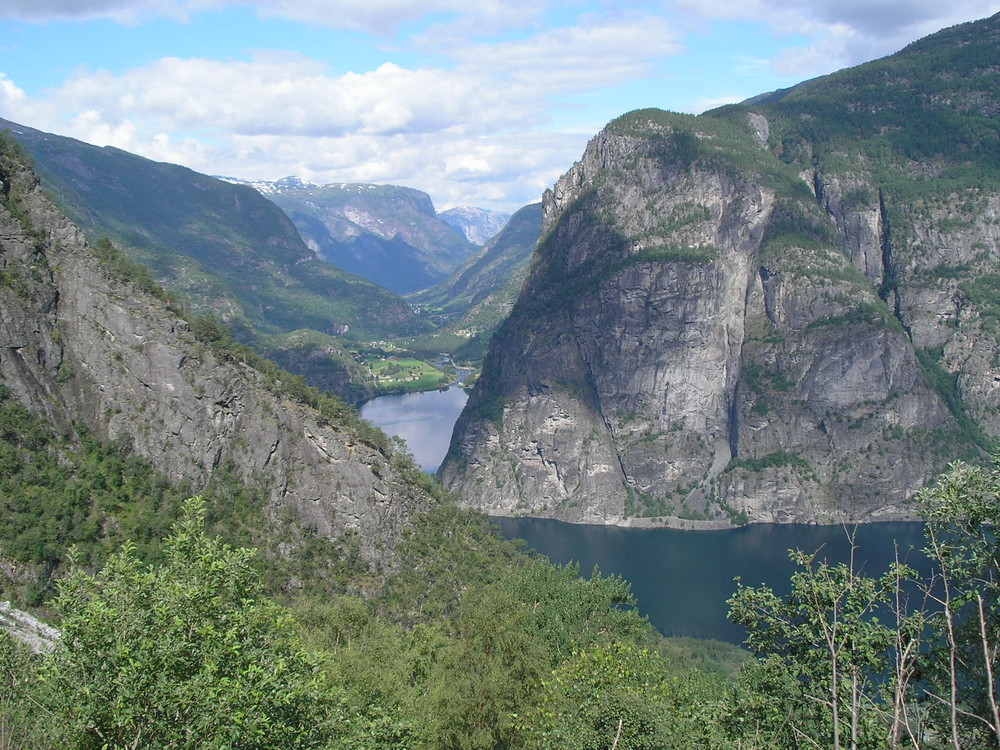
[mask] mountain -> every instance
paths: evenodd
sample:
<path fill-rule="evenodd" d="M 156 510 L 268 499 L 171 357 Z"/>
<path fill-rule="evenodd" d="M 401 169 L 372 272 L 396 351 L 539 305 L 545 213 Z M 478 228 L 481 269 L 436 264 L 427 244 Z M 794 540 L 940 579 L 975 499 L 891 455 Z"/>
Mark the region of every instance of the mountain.
<path fill-rule="evenodd" d="M 30 425 L 30 420 L 7 403 L 11 401 L 52 426 L 58 437 L 50 442 L 52 468 L 68 461 L 73 445 L 101 442 L 120 454 L 146 462 L 158 475 L 195 493 L 225 474 L 263 499 L 263 513 L 273 527 L 289 522 L 301 532 L 295 547 L 349 541 L 367 561 L 385 566 L 392 545 L 414 514 L 435 504 L 418 469 L 392 449 L 388 439 L 335 399 L 321 396 L 240 346 L 222 346 L 201 318 L 185 319 L 163 302 L 166 293 L 151 286 L 137 265 L 115 261 L 106 241 L 95 246 L 49 202 L 12 140 L 0 134 L 0 410 L 6 419 L 3 440 L 4 480 L 19 464 L 20 454 L 9 447 L 11 419 Z M 145 501 L 138 489 L 126 487 L 107 515 L 86 521 L 91 494 L 65 499 L 52 517 L 28 527 L 34 549 L 65 522 L 69 533 L 114 533 Z M 36 476 L 23 497 L 2 497 L 4 530 L 14 514 L 41 513 L 42 484 Z M 39 451 L 47 444 L 38 427 L 14 436 L 22 450 Z M 225 506 L 224 514 L 251 516 L 249 509 Z M 6 561 L 12 539 L 5 534 L 3 554 Z M 97 482 L 103 486 L 119 480 L 110 474 Z"/>
<path fill-rule="evenodd" d="M 310 328 L 328 333 L 376 337 L 399 332 L 418 332 L 424 328 L 404 302 L 374 285 L 316 259 L 285 215 L 256 191 L 202 175 L 180 166 L 159 163 L 110 147 L 102 148 L 0 120 L 0 128 L 9 129 L 30 153 L 49 193 L 88 236 L 106 235 L 121 243 L 169 289 L 177 289 L 238 327 L 245 325 L 262 332 L 275 333 Z"/>
<path fill-rule="evenodd" d="M 596 523 L 720 525 L 750 521 L 842 522 L 912 517 L 911 495 L 954 458 L 983 459 L 1000 433 L 1000 116 L 1000 19 L 1000 15 L 937 33 L 890 57 L 696 117 L 644 109 L 612 121 L 588 146 L 581 160 L 544 196 L 544 227 L 526 284 L 509 318 L 493 338 L 482 375 L 458 424 L 441 475 L 468 503 L 498 514 L 532 514 Z"/>
<path fill-rule="evenodd" d="M 418 334 L 430 329 L 403 300 L 387 290 L 318 259 L 306 245 L 284 212 L 254 189 L 215 179 L 176 165 L 159 163 L 113 148 L 102 148 L 0 120 L 0 130 L 9 129 L 30 153 L 47 191 L 93 242 L 104 235 L 119 243 L 131 257 L 151 269 L 156 281 L 183 298 L 190 309 L 222 318 L 242 339 L 318 385 L 354 402 L 373 394 L 372 385 L 344 344 Z M 323 344 L 301 341 L 325 337 Z"/>
<path fill-rule="evenodd" d="M 457 229 L 473 244 L 481 246 L 501 231 L 511 217 L 509 214 L 475 207 L 461 206 L 438 213 L 438 217 Z"/>
<path fill-rule="evenodd" d="M 235 181 L 251 185 L 283 209 L 293 222 L 309 247 L 322 259 L 399 294 L 409 293 L 431 285 L 444 278 L 475 251 L 475 246 L 460 232 L 437 216 L 430 198 L 426 193 L 403 187 L 387 185 L 347 184 L 315 185 L 293 176 L 275 182 L 257 181 Z"/>
<path fill-rule="evenodd" d="M 509 313 L 524 281 L 532 253 L 541 233 L 542 207 L 539 203 L 527 206 L 517 211 L 499 232 L 477 253 L 446 279 L 433 287 L 413 295 L 408 298 L 431 319 L 450 330 L 461 334 L 486 340 Z"/>

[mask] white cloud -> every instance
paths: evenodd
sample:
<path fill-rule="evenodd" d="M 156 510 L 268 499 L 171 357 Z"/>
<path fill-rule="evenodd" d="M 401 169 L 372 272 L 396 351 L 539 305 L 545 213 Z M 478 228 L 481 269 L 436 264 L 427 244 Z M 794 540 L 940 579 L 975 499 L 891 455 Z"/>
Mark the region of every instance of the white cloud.
<path fill-rule="evenodd" d="M 798 0 L 794 4 L 783 0 L 747 0 L 737 3 L 726 0 L 665 0 L 665 6 L 703 18 L 750 21 L 767 24 L 778 36 L 802 35 L 807 41 L 806 45 L 784 48 L 772 62 L 778 72 L 806 77 L 824 73 L 893 53 L 911 42 L 949 26 L 973 19 L 986 17 L 1000 11 L 998 0 L 865 0 Z"/>
<path fill-rule="evenodd" d="M 23 90 L 21 89 L 4 74 L 0 71 L 0 103 L 5 111 L 15 110 L 22 106 L 27 98 Z"/>
<path fill-rule="evenodd" d="M 453 50 L 453 55 L 462 69 L 486 72 L 522 84 L 540 88 L 552 93 L 572 92 L 604 87 L 647 74 L 653 61 L 677 53 L 680 47 L 675 33 L 667 20 L 658 16 L 642 16 L 609 22 L 605 19 L 585 18 L 576 26 L 552 29 L 523 40 L 486 44 L 477 44 Z"/>
<path fill-rule="evenodd" d="M 38 104 L 67 114 L 91 110 L 99 113 L 109 125 L 127 119 L 142 120 L 147 127 L 171 131 L 227 132 L 244 135 L 276 134 L 325 136 L 355 133 L 379 134 L 432 132 L 455 128 L 477 131 L 525 123 L 517 103 L 478 97 L 485 82 L 471 75 L 436 69 L 409 70 L 387 62 L 373 71 L 332 76 L 324 65 L 297 55 L 265 55 L 246 62 L 168 58 L 115 75 L 105 71 L 78 71 Z"/>
<path fill-rule="evenodd" d="M 268 53 L 245 62 L 168 58 L 115 75 L 107 71 L 77 71 L 57 88 L 29 97 L 10 79 L 0 75 L 0 111 L 14 121 L 99 145 L 111 145 L 158 160 L 180 163 L 200 171 L 246 177 L 278 177 L 293 174 L 320 181 L 387 182 L 410 185 L 429 191 L 440 204 L 489 204 L 508 210 L 534 200 L 578 157 L 587 136 L 531 133 L 531 128 L 544 117 L 546 89 L 493 79 L 488 71 L 425 69 L 412 70 L 388 63 L 368 72 L 333 76 L 324 65 L 298 55 Z"/>
<path fill-rule="evenodd" d="M 684 108 L 684 112 L 690 114 L 700 114 L 704 112 L 718 107 L 743 101 L 759 92 L 750 93 L 744 92 L 737 94 L 725 94 L 709 97 L 701 97 L 689 107 Z"/>
<path fill-rule="evenodd" d="M 0 7 L 0 18 L 18 18 L 33 21 L 64 19 L 109 19 L 127 24 L 133 24 L 152 18 L 163 17 L 184 20 L 201 11 L 236 6 L 252 8 L 263 18 L 281 18 L 329 28 L 354 29 L 388 36 L 407 23 L 442 16 L 456 19 L 465 33 L 488 34 L 503 29 L 519 27 L 542 12 L 547 4 L 539 0 L 218 0 L 5 0 Z"/>

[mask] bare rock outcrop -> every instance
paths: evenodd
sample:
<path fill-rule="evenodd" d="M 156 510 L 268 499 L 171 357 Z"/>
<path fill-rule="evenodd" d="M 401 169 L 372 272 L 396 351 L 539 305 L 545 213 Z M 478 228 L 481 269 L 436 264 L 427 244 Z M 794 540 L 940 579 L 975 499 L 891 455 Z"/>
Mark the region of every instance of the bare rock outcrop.
<path fill-rule="evenodd" d="M 431 503 L 424 491 L 401 476 L 388 453 L 361 440 L 350 428 L 327 423 L 313 410 L 268 387 L 261 373 L 195 340 L 186 323 L 135 284 L 116 277 L 95 256 L 80 232 L 45 199 L 31 171 L 13 168 L 0 176 L 10 189 L 0 206 L 0 379 L 23 402 L 69 432 L 83 427 L 100 437 L 125 443 L 172 479 L 184 479 L 197 489 L 218 466 L 229 465 L 242 480 L 264 489 L 271 514 L 289 513 L 296 523 L 332 540 L 355 533 L 367 558 L 375 560 L 391 545 L 412 514 Z"/>
<path fill-rule="evenodd" d="M 741 522 L 846 522 L 912 517 L 911 496 L 955 457 L 978 454 L 974 432 L 998 434 L 997 343 L 981 325 L 980 311 L 940 266 L 969 267 L 998 253 L 997 195 L 981 196 L 974 211 L 957 199 L 929 209 L 883 195 L 864 172 L 802 172 L 768 152 L 769 124 L 759 113 L 737 124 L 645 110 L 616 120 L 591 142 L 582 158 L 544 197 L 545 225 L 528 280 L 513 313 L 493 341 L 483 374 L 458 425 L 442 476 L 469 504 L 499 515 L 530 514 L 591 523 L 678 523 L 680 519 Z M 957 411 L 933 376 L 942 372 L 955 379 L 963 406 Z"/>

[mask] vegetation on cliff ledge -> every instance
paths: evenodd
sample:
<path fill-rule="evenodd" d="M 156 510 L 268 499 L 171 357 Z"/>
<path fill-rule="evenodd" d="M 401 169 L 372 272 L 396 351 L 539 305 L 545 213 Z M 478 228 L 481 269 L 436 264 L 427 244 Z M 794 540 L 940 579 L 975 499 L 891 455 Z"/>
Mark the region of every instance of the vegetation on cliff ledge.
<path fill-rule="evenodd" d="M 738 671 L 732 657 L 707 661 L 683 645 L 660 639 L 635 611 L 627 582 L 597 573 L 585 581 L 574 566 L 554 566 L 501 539 L 481 515 L 443 506 L 421 518 L 402 545 L 403 567 L 366 596 L 298 597 L 285 606 L 267 598 L 251 551 L 227 546 L 206 532 L 204 503 L 188 500 L 156 564 L 146 567 L 128 544 L 94 574 L 76 564 L 53 600 L 64 635 L 52 653 L 31 657 L 9 639 L 0 639 L 0 734 L 7 747 L 256 748 L 719 748 L 995 748 L 1000 738 L 998 542 L 993 530 L 1000 519 L 1000 470 L 956 465 L 919 499 L 927 522 L 927 552 L 936 565 L 932 578 L 922 579 L 901 560 L 886 571 L 860 571 L 849 564 L 829 565 L 813 553 L 793 551 L 798 567 L 788 596 L 740 586 L 731 600 L 731 618 L 746 627 L 752 656 Z"/>

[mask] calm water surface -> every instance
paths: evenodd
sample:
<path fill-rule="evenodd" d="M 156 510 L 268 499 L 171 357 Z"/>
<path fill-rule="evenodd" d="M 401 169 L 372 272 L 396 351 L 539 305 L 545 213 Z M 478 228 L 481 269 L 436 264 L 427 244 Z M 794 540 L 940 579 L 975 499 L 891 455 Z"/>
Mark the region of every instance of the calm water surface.
<path fill-rule="evenodd" d="M 789 548 L 818 551 L 833 562 L 847 561 L 851 549 L 844 528 L 797 525 L 757 525 L 725 531 L 698 532 L 663 529 L 632 529 L 567 524 L 543 519 L 494 519 L 507 537 L 519 537 L 557 563 L 578 562 L 582 573 L 588 576 L 596 564 L 605 575 L 619 574 L 631 582 L 641 610 L 665 634 L 742 641 L 742 630 L 726 621 L 726 601 L 737 589 L 733 579 L 739 575 L 746 585 L 767 584 L 780 593 L 786 593 L 793 568 L 786 553 Z M 435 472 L 446 453 L 456 419 L 467 401 L 467 393 L 457 386 L 445 390 L 375 398 L 362 406 L 361 415 L 386 431 L 404 438 L 424 471 Z M 882 573 L 893 560 L 893 541 L 913 566 L 927 565 L 918 551 L 923 545 L 921 524 L 870 524 L 858 528 L 856 538 L 861 550 L 856 560 L 871 574 Z"/>
<path fill-rule="evenodd" d="M 789 592 L 788 579 L 794 570 L 786 550 L 796 547 L 811 552 L 821 549 L 821 555 L 832 562 L 847 562 L 851 550 L 844 527 L 764 524 L 723 531 L 684 531 L 668 529 L 637 529 L 569 524 L 543 519 L 496 519 L 505 536 L 522 539 L 556 563 L 579 562 L 581 573 L 588 575 L 596 564 L 604 575 L 618 574 L 630 581 L 640 609 L 664 635 L 710 638 L 740 642 L 744 631 L 726 620 L 726 600 L 735 592 L 737 575 L 747 585 L 767 584 L 780 594 Z M 894 540 L 910 564 L 927 571 L 928 563 L 918 551 L 923 545 L 922 524 L 917 523 L 865 524 L 856 530 L 856 563 L 873 575 L 883 573 L 894 559 Z"/>
<path fill-rule="evenodd" d="M 454 425 L 468 398 L 467 392 L 455 385 L 446 389 L 406 394 L 381 396 L 364 403 L 360 410 L 361 416 L 370 421 L 388 433 L 402 438 L 406 441 L 417 462 L 425 472 L 435 473 L 446 454 Z"/>

